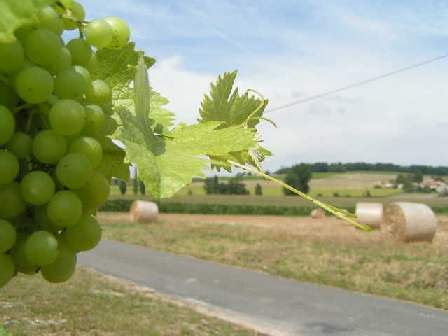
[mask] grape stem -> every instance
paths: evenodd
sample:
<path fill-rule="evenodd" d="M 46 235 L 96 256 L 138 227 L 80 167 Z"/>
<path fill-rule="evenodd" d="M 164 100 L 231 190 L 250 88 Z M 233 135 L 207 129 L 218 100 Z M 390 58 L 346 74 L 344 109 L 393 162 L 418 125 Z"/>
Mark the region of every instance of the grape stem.
<path fill-rule="evenodd" d="M 32 123 L 33 118 L 36 112 L 35 110 L 32 110 L 30 114 L 29 115 L 26 125 L 25 129 L 26 133 L 29 133 L 31 129 Z"/>
<path fill-rule="evenodd" d="M 29 108 L 33 106 L 32 105 L 28 103 L 21 105 L 16 107 L 14 110 L 14 112 L 19 112 L 21 111 Z"/>
<path fill-rule="evenodd" d="M 357 221 L 355 216 L 346 210 L 338 208 L 326 203 L 320 201 L 308 195 L 276 178 L 266 174 L 261 169 L 257 169 L 243 165 L 233 161 L 228 162 L 236 167 L 237 167 L 246 171 L 254 173 L 259 176 L 276 183 L 289 190 L 300 197 L 309 201 L 339 218 L 347 222 L 352 225 L 358 229 L 368 232 L 372 232 L 372 228 L 368 225 L 362 224 Z"/>

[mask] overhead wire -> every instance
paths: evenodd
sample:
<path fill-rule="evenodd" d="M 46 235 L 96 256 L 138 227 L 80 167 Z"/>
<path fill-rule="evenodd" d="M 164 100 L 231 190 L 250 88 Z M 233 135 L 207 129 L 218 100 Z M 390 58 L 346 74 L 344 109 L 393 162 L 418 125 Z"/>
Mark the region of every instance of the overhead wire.
<path fill-rule="evenodd" d="M 410 65 L 379 75 L 363 80 L 359 81 L 334 89 L 300 99 L 281 105 L 271 108 L 266 111 L 270 113 L 286 109 L 295 106 L 313 101 L 323 98 L 345 91 L 387 78 L 394 76 L 401 73 L 405 72 L 428 65 L 441 60 L 448 58 L 448 54 L 444 54 L 421 62 Z"/>

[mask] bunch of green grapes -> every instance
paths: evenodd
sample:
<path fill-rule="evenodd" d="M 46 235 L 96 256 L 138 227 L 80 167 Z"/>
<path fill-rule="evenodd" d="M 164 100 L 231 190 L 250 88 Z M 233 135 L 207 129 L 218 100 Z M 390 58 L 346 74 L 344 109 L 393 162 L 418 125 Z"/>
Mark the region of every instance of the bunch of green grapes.
<path fill-rule="evenodd" d="M 77 253 L 95 248 L 101 237 L 101 229 L 94 217 L 97 209 L 108 197 L 111 179 L 103 175 L 98 168 L 102 161 L 103 149 L 109 142 L 107 136 L 111 134 L 116 126 L 111 116 L 112 106 L 111 89 L 105 81 L 92 77 L 90 71 L 95 65 L 95 50 L 105 48 L 121 48 L 127 45 L 129 40 L 129 26 L 121 18 L 111 17 L 86 23 L 83 6 L 72 0 L 60 0 L 53 5 L 42 9 L 35 24 L 22 27 L 15 32 L 16 41 L 0 44 L 0 289 L 18 273 L 30 274 L 39 273 L 49 282 L 62 282 L 68 280 L 75 271 Z M 65 30 L 79 30 L 80 37 L 65 42 L 62 36 Z"/>

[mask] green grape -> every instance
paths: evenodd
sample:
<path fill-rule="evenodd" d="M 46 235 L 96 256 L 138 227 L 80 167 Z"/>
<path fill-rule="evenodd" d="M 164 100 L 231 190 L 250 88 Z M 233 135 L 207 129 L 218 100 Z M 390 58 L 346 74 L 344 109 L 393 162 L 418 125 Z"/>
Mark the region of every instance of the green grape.
<path fill-rule="evenodd" d="M 33 171 L 24 176 L 20 183 L 21 191 L 24 200 L 30 204 L 35 205 L 42 205 L 48 202 L 55 192 L 55 184 L 51 176 L 44 172 L 40 171 Z"/>
<path fill-rule="evenodd" d="M 48 265 L 55 261 L 59 253 L 58 248 L 58 242 L 54 235 L 48 232 L 44 231 L 36 231 L 29 236 L 26 241 L 24 246 L 26 259 L 29 260 L 31 264 L 39 266 L 43 266 Z"/>
<path fill-rule="evenodd" d="M 113 109 L 112 102 L 111 102 L 107 104 L 104 104 L 101 106 L 105 115 L 110 116 L 113 114 Z"/>
<path fill-rule="evenodd" d="M 86 211 L 89 210 L 93 210 L 97 208 L 106 202 L 109 196 L 110 190 L 110 183 L 108 179 L 102 174 L 98 172 L 94 172 L 92 177 L 82 189 L 76 190 L 76 194 L 78 195 L 81 200 Z"/>
<path fill-rule="evenodd" d="M 0 145 L 6 144 L 12 137 L 15 131 L 15 120 L 9 109 L 4 106 L 0 106 Z"/>
<path fill-rule="evenodd" d="M 70 41 L 69 41 L 67 45 L 67 47 L 69 50 L 72 56 L 72 63 L 76 65 L 88 66 L 89 63 L 92 56 L 92 51 L 91 47 L 85 40 L 79 39 L 74 39 Z"/>
<path fill-rule="evenodd" d="M 59 161 L 56 167 L 56 175 L 61 184 L 71 189 L 79 189 L 83 187 L 91 177 L 93 173 L 92 165 L 88 158 L 84 154 L 74 153 L 65 156 Z"/>
<path fill-rule="evenodd" d="M 70 191 L 59 191 L 52 197 L 47 205 L 47 214 L 52 223 L 58 227 L 65 228 L 73 226 L 78 222 L 82 215 L 82 205 L 81 201 L 77 195 Z"/>
<path fill-rule="evenodd" d="M 26 36 L 24 46 L 26 57 L 32 62 L 38 65 L 45 67 L 57 61 L 60 51 L 62 47 L 62 43 L 58 35 L 46 29 L 38 29 L 31 32 Z"/>
<path fill-rule="evenodd" d="M 82 133 L 93 137 L 101 135 L 101 133 L 105 126 L 106 117 L 101 107 L 97 105 L 88 105 L 85 107 L 86 113 L 86 119 L 85 126 Z"/>
<path fill-rule="evenodd" d="M 19 172 L 20 166 L 19 162 L 16 156 L 9 152 L 5 151 L 0 151 L 0 185 L 4 184 L 8 184 L 14 181 Z"/>
<path fill-rule="evenodd" d="M 33 220 L 35 224 L 39 227 L 39 229 L 52 233 L 57 234 L 60 229 L 48 218 L 47 211 L 47 207 L 45 206 L 35 206 L 37 207 L 33 207 Z"/>
<path fill-rule="evenodd" d="M 85 67 L 79 65 L 75 65 L 74 67 L 73 65 L 73 70 L 80 74 L 82 76 L 83 76 L 86 81 L 86 82 L 89 86 L 91 82 L 92 81 L 90 73 Z"/>
<path fill-rule="evenodd" d="M 107 21 L 103 20 L 94 20 L 88 24 L 85 28 L 86 40 L 88 42 L 92 45 L 100 49 L 106 47 L 111 44 L 114 33 L 111 27 Z"/>
<path fill-rule="evenodd" d="M 5 219 L 12 219 L 18 216 L 24 212 L 26 208 L 26 204 L 21 195 L 20 191 L 20 187 L 18 183 L 12 183 L 7 185 L 0 185 L 0 218 Z"/>
<path fill-rule="evenodd" d="M 40 27 L 49 30 L 58 35 L 61 35 L 64 29 L 64 25 L 62 20 L 58 14 L 55 9 L 50 6 L 49 6 L 42 8 L 38 13 L 38 18 Z"/>
<path fill-rule="evenodd" d="M 49 72 L 41 68 L 32 66 L 24 69 L 17 75 L 15 83 L 16 89 L 19 96 L 24 100 L 29 103 L 35 104 L 44 102 L 48 100 L 53 91 L 54 87 L 54 83 L 53 78 Z"/>
<path fill-rule="evenodd" d="M 108 17 L 104 19 L 111 27 L 113 32 L 112 39 L 111 43 L 106 47 L 115 48 L 121 48 L 125 47 L 128 43 L 130 38 L 130 30 L 127 22 L 120 18 L 116 17 Z"/>
<path fill-rule="evenodd" d="M 19 98 L 13 89 L 8 85 L 7 84 L 0 81 L 0 105 L 2 105 L 10 109 L 14 109 L 17 105 L 19 102 Z"/>
<path fill-rule="evenodd" d="M 20 132 L 16 132 L 12 137 L 7 145 L 8 150 L 12 152 L 16 156 L 20 159 L 24 159 L 29 157 L 31 155 L 32 151 L 32 138 L 28 134 Z"/>
<path fill-rule="evenodd" d="M 38 266 L 32 264 L 27 258 L 25 254 L 25 244 L 27 237 L 24 235 L 18 235 L 16 242 L 11 252 L 11 256 L 14 262 L 17 271 L 24 274 L 30 275 L 34 274 L 38 272 L 39 268 Z"/>
<path fill-rule="evenodd" d="M 15 269 L 13 260 L 11 256 L 4 254 L 0 254 L 0 288 L 4 287 L 13 277 L 15 273 Z"/>
<path fill-rule="evenodd" d="M 87 101 L 90 103 L 100 105 L 106 104 L 110 103 L 110 102 L 112 98 L 112 94 L 111 90 L 109 86 L 105 81 L 101 80 L 94 80 L 88 88 L 86 95 Z"/>
<path fill-rule="evenodd" d="M 71 8 L 73 6 L 74 0 L 60 0 L 60 3 L 66 8 Z"/>
<path fill-rule="evenodd" d="M 72 135 L 79 134 L 83 128 L 85 123 L 86 115 L 85 109 L 81 104 L 76 101 L 72 100 L 60 100 L 54 104 L 50 110 L 49 115 L 49 121 L 52 128 L 57 132 L 62 135 Z"/>
<path fill-rule="evenodd" d="M 24 50 L 20 42 L 17 40 L 12 42 L 6 42 L 0 43 L 0 72 L 7 73 L 12 73 L 20 70 L 23 66 L 25 61 Z"/>
<path fill-rule="evenodd" d="M 93 168 L 97 168 L 100 163 L 103 155 L 103 150 L 101 145 L 95 138 L 89 137 L 84 136 L 80 137 L 72 142 L 69 147 L 69 153 L 77 153 L 85 155 L 89 159 L 91 163 Z"/>
<path fill-rule="evenodd" d="M 48 164 L 56 164 L 65 153 L 67 149 L 67 144 L 65 138 L 52 130 L 44 130 L 37 134 L 33 141 L 33 154 L 40 162 Z"/>
<path fill-rule="evenodd" d="M 47 65 L 46 67 L 52 74 L 56 74 L 56 75 L 63 71 L 70 69 L 72 62 L 72 57 L 70 52 L 66 47 L 62 47 L 59 51 L 58 56 L 54 63 Z"/>
<path fill-rule="evenodd" d="M 114 133 L 118 126 L 115 120 L 109 117 L 107 117 L 105 121 L 105 125 L 103 129 L 102 135 L 104 136 L 109 135 Z"/>
<path fill-rule="evenodd" d="M 44 279 L 52 283 L 59 283 L 64 282 L 70 279 L 74 273 L 76 268 L 76 264 L 77 260 L 76 253 L 71 250 L 64 241 L 59 241 L 59 254 L 54 262 L 41 268 L 41 273 Z"/>
<path fill-rule="evenodd" d="M 65 18 L 63 20 L 65 29 L 69 30 L 73 30 L 78 28 L 78 24 L 77 21 L 81 22 L 85 20 L 85 12 L 83 6 L 79 3 L 75 1 L 66 1 L 66 3 L 64 7 L 69 10 L 73 19 Z"/>
<path fill-rule="evenodd" d="M 96 54 L 92 54 L 92 56 L 90 60 L 88 65 L 86 67 L 90 72 L 94 72 L 98 67 L 98 60 Z"/>
<path fill-rule="evenodd" d="M 71 249 L 77 252 L 83 251 L 87 251 L 95 248 L 101 239 L 101 228 L 94 217 L 90 215 L 83 215 L 82 217 L 76 225 L 67 229 L 64 233 L 64 238 L 68 245 Z"/>
<path fill-rule="evenodd" d="M 58 73 L 55 79 L 55 93 L 59 98 L 64 99 L 77 99 L 82 97 L 86 93 L 87 89 L 88 83 L 82 75 L 72 69 L 69 69 L 62 72 Z"/>
<path fill-rule="evenodd" d="M 59 98 L 55 95 L 50 95 L 49 100 L 48 98 L 48 103 L 52 106 L 57 102 L 59 101 Z"/>
<path fill-rule="evenodd" d="M 0 253 L 2 253 L 6 252 L 11 249 L 14 245 L 16 241 L 17 236 L 16 231 L 12 224 L 10 222 L 3 220 L 0 219 Z"/>

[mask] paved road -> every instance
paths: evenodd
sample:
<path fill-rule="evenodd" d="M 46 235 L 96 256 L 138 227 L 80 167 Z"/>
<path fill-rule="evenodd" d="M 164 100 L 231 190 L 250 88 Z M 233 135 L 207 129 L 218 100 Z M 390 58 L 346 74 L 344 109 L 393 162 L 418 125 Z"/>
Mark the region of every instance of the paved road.
<path fill-rule="evenodd" d="M 221 311 L 232 317 L 238 317 L 241 321 L 258 326 L 260 330 L 271 331 L 276 330 L 278 335 L 290 335 L 381 336 L 391 335 L 396 336 L 448 336 L 448 313 L 412 304 L 353 293 L 347 291 L 296 282 L 242 269 L 156 251 L 145 248 L 112 241 L 103 241 L 94 251 L 80 256 L 81 264 L 95 269 L 101 272 L 133 281 L 139 284 L 180 299 L 198 303 L 215 311 Z"/>

